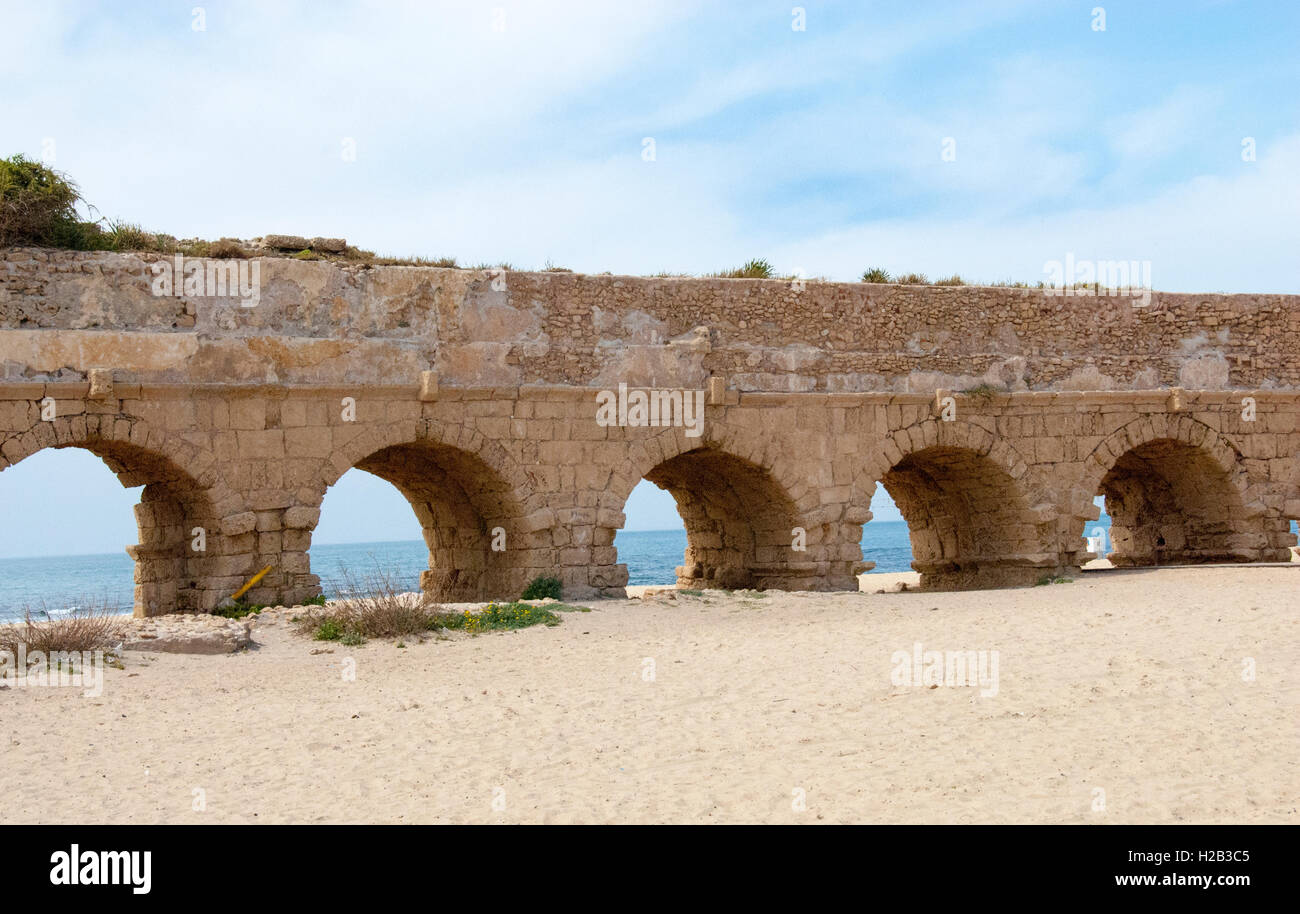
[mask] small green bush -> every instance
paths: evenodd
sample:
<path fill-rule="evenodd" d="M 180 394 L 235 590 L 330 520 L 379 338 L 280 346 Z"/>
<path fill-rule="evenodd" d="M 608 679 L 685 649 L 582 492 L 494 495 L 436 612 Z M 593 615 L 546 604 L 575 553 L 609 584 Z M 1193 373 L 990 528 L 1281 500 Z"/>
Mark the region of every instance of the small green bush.
<path fill-rule="evenodd" d="M 35 245 L 78 246 L 69 243 L 81 240 L 84 234 L 75 207 L 82 200 L 78 186 L 64 175 L 20 155 L 6 159 L 0 159 L 0 245 L 31 244 Z"/>
<path fill-rule="evenodd" d="M 521 600 L 561 599 L 562 591 L 561 581 L 555 577 L 540 576 L 533 579 L 525 588 L 520 598 Z"/>
<path fill-rule="evenodd" d="M 769 279 L 774 277 L 775 271 L 771 264 L 765 259 L 752 259 L 740 267 L 717 274 L 718 278 L 736 278 Z"/>
<path fill-rule="evenodd" d="M 535 606 L 520 602 L 505 604 L 490 604 L 479 613 L 473 613 L 468 610 L 458 613 L 440 613 L 430 618 L 429 626 L 430 630 L 443 629 L 473 632 L 520 629 L 540 624 L 551 626 L 560 624 L 560 617 L 545 606 Z"/>
<path fill-rule="evenodd" d="M 886 270 L 879 268 L 872 268 L 865 271 L 862 275 L 861 282 L 866 283 L 887 283 L 891 282 L 891 276 Z"/>
<path fill-rule="evenodd" d="M 324 618 L 318 625 L 313 636 L 315 640 L 328 641 L 337 641 L 341 639 L 345 633 L 344 627 L 338 620 L 331 618 Z"/>
<path fill-rule="evenodd" d="M 1049 575 L 1041 576 L 1036 582 L 1034 586 L 1045 586 L 1061 584 L 1068 584 L 1073 583 L 1073 579 L 1066 577 L 1053 577 Z"/>
<path fill-rule="evenodd" d="M 166 237 L 147 231 L 140 226 L 133 223 L 109 222 L 107 230 L 102 230 L 91 239 L 91 244 L 98 250 L 169 253 L 175 245 L 166 242 Z"/>
<path fill-rule="evenodd" d="M 256 615 L 268 607 L 263 604 L 246 604 L 238 602 L 232 605 L 223 607 L 219 607 L 213 610 L 211 614 L 233 619 L 238 619 L 246 617 L 250 615 Z"/>

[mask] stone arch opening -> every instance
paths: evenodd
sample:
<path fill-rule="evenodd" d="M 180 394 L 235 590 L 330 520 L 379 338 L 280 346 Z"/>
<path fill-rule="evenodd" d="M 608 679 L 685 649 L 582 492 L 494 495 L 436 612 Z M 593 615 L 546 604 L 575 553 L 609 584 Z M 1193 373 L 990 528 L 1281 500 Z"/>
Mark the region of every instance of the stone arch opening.
<path fill-rule="evenodd" d="M 623 506 L 624 523 L 613 536 L 614 553 L 611 562 L 621 562 L 626 569 L 628 586 L 673 586 L 677 581 L 676 571 L 685 552 L 687 537 L 677 502 L 669 492 L 642 478 L 633 488 Z"/>
<path fill-rule="evenodd" d="M 1027 584 L 1055 571 L 1055 559 L 1042 547 L 1042 531 L 1018 482 L 1007 470 L 985 454 L 967 447 L 932 445 L 904 455 L 879 479 L 907 523 L 913 556 L 912 567 L 921 574 L 922 589 L 954 590 Z"/>
<path fill-rule="evenodd" d="M 352 468 L 343 473 L 325 493 L 310 538 L 310 568 L 319 579 L 323 594 L 332 600 L 365 583 L 402 592 L 420 591 L 420 574 L 429 569 L 429 557 L 420 522 L 407 497 L 396 487 L 382 478 L 357 468 Z M 289 546 L 303 535 L 296 531 L 289 538 Z"/>
<path fill-rule="evenodd" d="M 1119 567 L 1220 562 L 1243 562 L 1257 560 L 1266 540 L 1255 516 L 1248 516 L 1241 493 L 1230 472 L 1206 449 L 1174 439 L 1161 438 L 1136 446 L 1119 455 L 1097 486 L 1111 520 L 1109 561 Z"/>
<path fill-rule="evenodd" d="M 96 439 L 50 446 L 49 450 L 76 448 L 91 452 L 102 460 L 126 489 L 143 487 L 139 502 L 134 508 L 138 542 L 125 548 L 134 563 L 133 612 L 138 617 L 175 612 L 209 611 L 224 595 L 218 579 L 225 556 L 239 547 L 220 535 L 220 520 L 208 491 L 169 458 L 126 441 Z"/>
<path fill-rule="evenodd" d="M 355 462 L 354 467 L 390 482 L 414 509 L 428 553 L 428 568 L 420 574 L 419 587 L 433 599 L 445 602 L 516 599 L 537 566 L 547 566 L 533 537 L 524 531 L 522 506 L 510 484 L 478 456 L 455 447 L 426 440 L 384 447 Z M 364 577 L 365 567 L 352 570 Z"/>
<path fill-rule="evenodd" d="M 678 586 L 735 589 L 796 588 L 804 570 L 792 546 L 800 514 L 792 498 L 769 472 L 748 461 L 714 448 L 699 448 L 672 457 L 655 466 L 644 478 L 672 495 L 686 530 L 687 544 L 682 565 L 676 569 Z"/>

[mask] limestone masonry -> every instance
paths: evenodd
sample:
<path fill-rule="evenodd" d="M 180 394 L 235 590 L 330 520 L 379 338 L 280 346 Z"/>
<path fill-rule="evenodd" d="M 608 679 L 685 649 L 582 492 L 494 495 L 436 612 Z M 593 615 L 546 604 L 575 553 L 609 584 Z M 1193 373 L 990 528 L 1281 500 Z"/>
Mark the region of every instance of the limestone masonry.
<path fill-rule="evenodd" d="M 699 586 L 851 589 L 864 560 L 859 544 L 877 483 L 888 489 L 908 521 L 923 586 L 943 588 L 1020 585 L 1072 572 L 1092 557 L 1082 537 L 1097 494 L 1107 495 L 1116 564 L 1287 560 L 1300 508 L 1300 296 L 1152 294 L 1148 307 L 1128 297 L 1055 296 L 1043 290 L 611 276 L 351 265 L 277 257 L 224 261 L 18 248 L 0 251 L 0 471 L 47 447 L 83 446 L 104 458 L 127 486 L 146 485 L 138 513 L 136 614 L 209 610 L 267 565 L 272 570 L 248 596 L 256 602 L 293 602 L 320 592 L 307 555 L 324 492 L 348 469 L 358 467 L 390 480 L 413 504 L 431 554 L 420 586 L 442 599 L 512 598 L 537 574 L 559 575 L 570 597 L 621 593 L 628 577 L 612 543 L 630 490 L 644 477 L 674 493 L 690 542 L 678 581 Z M 697 434 L 677 420 L 699 391 L 704 407 Z M 637 398 L 653 401 L 657 423 L 645 424 Z M 601 396 L 622 406 L 598 422 Z"/>

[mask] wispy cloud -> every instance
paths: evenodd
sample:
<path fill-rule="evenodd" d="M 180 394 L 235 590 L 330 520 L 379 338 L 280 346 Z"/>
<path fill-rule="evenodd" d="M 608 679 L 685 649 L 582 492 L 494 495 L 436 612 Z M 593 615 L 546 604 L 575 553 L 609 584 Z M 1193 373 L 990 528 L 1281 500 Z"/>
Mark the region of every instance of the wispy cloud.
<path fill-rule="evenodd" d="M 806 32 L 792 31 L 790 8 L 747 4 L 423 3 L 350 4 L 217 2 L 203 4 L 205 32 L 187 6 L 23 4 L 6 13 L 11 50 L 0 63 L 7 86 L 0 151 L 40 155 L 48 146 L 103 213 L 181 235 L 254 235 L 272 231 L 341 235 L 373 249 L 539 265 L 546 259 L 589 271 L 713 270 L 753 255 L 786 259 L 814 274 L 853 279 L 867 265 L 1031 279 L 1064 249 L 1154 259 L 1157 284 L 1167 288 L 1294 288 L 1297 227 L 1279 211 L 1293 201 L 1295 97 L 1287 91 L 1286 25 L 1300 16 L 1273 8 L 1256 31 L 1250 5 L 1202 8 L 1197 14 L 1112 5 L 1105 34 L 1092 31 L 1087 8 L 1011 1 L 921 6 L 808 3 Z M 1259 161 L 1245 164 L 1238 153 L 1246 134 L 1259 140 Z M 656 141 L 654 162 L 641 157 L 644 137 Z"/>

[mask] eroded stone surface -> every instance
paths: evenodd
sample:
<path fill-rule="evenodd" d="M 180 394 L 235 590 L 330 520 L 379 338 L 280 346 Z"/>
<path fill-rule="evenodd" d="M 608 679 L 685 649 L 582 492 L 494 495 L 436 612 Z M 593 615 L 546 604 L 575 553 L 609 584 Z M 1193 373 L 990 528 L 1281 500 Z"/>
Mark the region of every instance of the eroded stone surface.
<path fill-rule="evenodd" d="M 204 614 L 190 615 L 171 614 L 135 620 L 131 623 L 123 643 L 123 650 L 199 654 L 224 654 L 246 649 L 252 644 L 251 621 L 231 619 Z"/>

